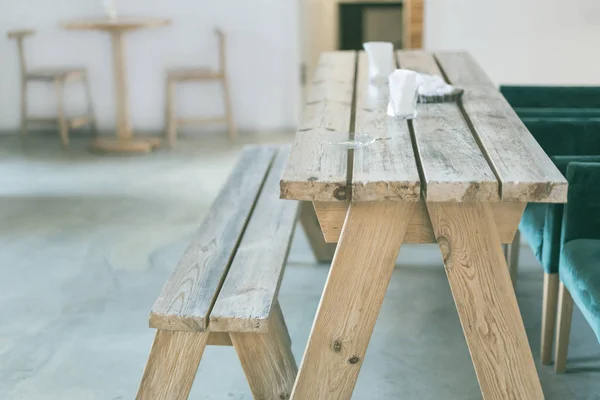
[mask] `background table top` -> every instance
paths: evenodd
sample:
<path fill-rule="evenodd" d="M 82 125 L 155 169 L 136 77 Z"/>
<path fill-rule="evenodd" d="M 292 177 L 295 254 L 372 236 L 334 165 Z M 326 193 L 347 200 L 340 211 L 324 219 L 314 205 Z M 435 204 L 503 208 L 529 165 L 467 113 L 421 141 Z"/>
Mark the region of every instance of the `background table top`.
<path fill-rule="evenodd" d="M 448 82 L 466 90 L 460 103 L 418 104 L 418 117 L 410 122 L 387 116 L 388 93 L 387 84 L 375 86 L 369 82 L 367 57 L 364 52 L 345 51 L 322 53 L 287 165 L 281 179 L 281 198 L 314 201 L 420 201 L 453 202 L 472 201 L 566 202 L 567 182 L 484 72 L 468 53 L 460 52 L 432 54 L 424 51 L 400 51 L 396 54 L 399 67 L 444 77 Z M 327 137 L 336 132 L 342 133 L 354 132 L 373 136 L 377 139 L 373 144 L 354 150 L 326 143 Z"/>
<path fill-rule="evenodd" d="M 61 26 L 66 29 L 77 30 L 127 30 L 145 28 L 160 27 L 168 25 L 172 22 L 169 19 L 148 17 L 133 17 L 123 16 L 125 17 L 120 17 L 115 20 L 112 20 L 107 17 L 99 17 L 83 18 L 61 22 Z"/>

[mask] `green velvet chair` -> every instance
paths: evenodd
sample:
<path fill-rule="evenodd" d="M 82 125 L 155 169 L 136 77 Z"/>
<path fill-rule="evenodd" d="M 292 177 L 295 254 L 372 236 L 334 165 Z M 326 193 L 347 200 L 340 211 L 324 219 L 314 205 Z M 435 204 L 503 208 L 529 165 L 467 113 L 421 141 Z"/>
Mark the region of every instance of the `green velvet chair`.
<path fill-rule="evenodd" d="M 558 317 L 555 360 L 555 371 L 561 373 L 565 371 L 573 304 L 577 305 L 594 331 L 600 343 L 600 162 L 589 163 L 585 162 L 568 161 L 566 177 L 569 183 L 568 202 L 565 206 L 562 224 L 560 261 L 559 266 L 560 284 L 558 304 Z"/>
<path fill-rule="evenodd" d="M 595 118 L 600 119 L 600 87 L 572 87 L 550 86 L 514 86 L 504 85 L 499 88 L 502 93 L 521 118 L 537 117 L 568 118 Z"/>
<path fill-rule="evenodd" d="M 520 235 L 522 234 L 544 269 L 544 279 L 541 342 L 541 356 L 542 364 L 549 364 L 551 360 L 559 285 L 559 278 L 560 238 L 562 222 L 563 204 L 553 204 L 531 203 L 526 208 L 510 252 L 509 264 L 511 269 L 511 276 L 515 285 L 518 266 L 518 262 Z M 586 160 L 586 156 L 600 156 L 600 118 L 585 118 L 532 116 L 521 118 L 539 144 L 554 161 L 564 174 L 566 173 L 565 157 L 571 155 L 582 156 L 582 161 L 595 161 L 594 157 Z M 565 105 L 560 103 L 544 103 L 545 97 L 540 94 L 539 100 L 534 96 L 519 103 L 512 92 L 508 90 L 509 99 L 519 105 L 531 106 L 536 104 L 543 105 Z M 600 88 L 593 88 L 597 98 L 600 104 Z M 585 104 L 571 99 L 570 101 L 580 106 Z M 595 105 L 592 101 L 588 100 L 587 104 Z M 569 100 L 569 96 L 565 96 L 565 100 Z"/>

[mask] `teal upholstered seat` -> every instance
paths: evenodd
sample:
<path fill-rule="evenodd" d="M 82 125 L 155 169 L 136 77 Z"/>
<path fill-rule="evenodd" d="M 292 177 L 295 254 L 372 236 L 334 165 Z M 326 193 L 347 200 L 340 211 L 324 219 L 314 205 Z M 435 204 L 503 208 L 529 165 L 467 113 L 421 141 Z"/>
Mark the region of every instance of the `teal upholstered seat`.
<path fill-rule="evenodd" d="M 573 302 L 578 306 L 600 341 L 600 162 L 589 163 L 583 162 L 568 162 L 566 177 L 569 184 L 567 203 L 564 208 L 564 214 L 562 223 L 561 246 L 559 275 L 561 281 L 559 299 L 559 316 L 557 326 L 558 337 L 556 342 L 555 371 L 564 373 L 566 364 Z"/>
<path fill-rule="evenodd" d="M 520 223 L 519 228 L 520 232 L 526 239 L 537 259 L 541 262 L 542 258 L 542 253 L 544 230 L 544 224 L 546 216 L 547 205 L 542 203 L 531 203 L 527 205 Z"/>
<path fill-rule="evenodd" d="M 569 291 L 573 299 L 600 340 L 600 239 L 576 239 L 565 244 L 561 253 L 560 266 L 560 279 Z"/>

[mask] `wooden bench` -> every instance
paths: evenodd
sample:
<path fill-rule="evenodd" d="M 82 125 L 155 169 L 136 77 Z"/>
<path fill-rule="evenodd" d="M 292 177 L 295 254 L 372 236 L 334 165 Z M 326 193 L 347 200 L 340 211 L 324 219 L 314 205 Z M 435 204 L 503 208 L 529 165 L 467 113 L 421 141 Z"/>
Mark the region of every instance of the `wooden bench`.
<path fill-rule="evenodd" d="M 206 345 L 234 345 L 254 397 L 260 399 L 288 399 L 297 373 L 297 366 L 291 351 L 291 342 L 277 298 L 299 208 L 298 202 L 279 200 L 279 180 L 289 153 L 289 147 L 254 147 L 246 148 L 195 237 L 162 290 L 151 311 L 149 325 L 157 331 L 136 399 L 187 399 Z"/>

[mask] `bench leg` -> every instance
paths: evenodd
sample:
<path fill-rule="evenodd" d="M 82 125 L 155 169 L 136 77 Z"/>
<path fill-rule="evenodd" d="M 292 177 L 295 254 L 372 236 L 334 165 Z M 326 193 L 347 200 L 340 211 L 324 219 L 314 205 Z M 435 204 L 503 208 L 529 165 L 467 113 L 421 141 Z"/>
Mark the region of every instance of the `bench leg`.
<path fill-rule="evenodd" d="M 331 262 L 336 248 L 336 243 L 329 243 L 325 242 L 324 236 L 322 231 L 312 202 L 303 201 L 301 204 L 301 210 L 300 221 L 309 241 L 311 247 L 317 261 L 322 262 Z"/>
<path fill-rule="evenodd" d="M 187 400 L 204 350 L 208 340 L 209 332 L 187 332 L 158 330 L 155 337 L 150 354 L 137 395 L 136 400 Z"/>
<path fill-rule="evenodd" d="M 267 334 L 247 333 L 230 333 L 230 336 L 255 399 L 289 399 L 297 373 L 297 366 L 291 351 L 289 335 L 278 304 L 276 304 L 270 318 L 269 330 Z"/>

